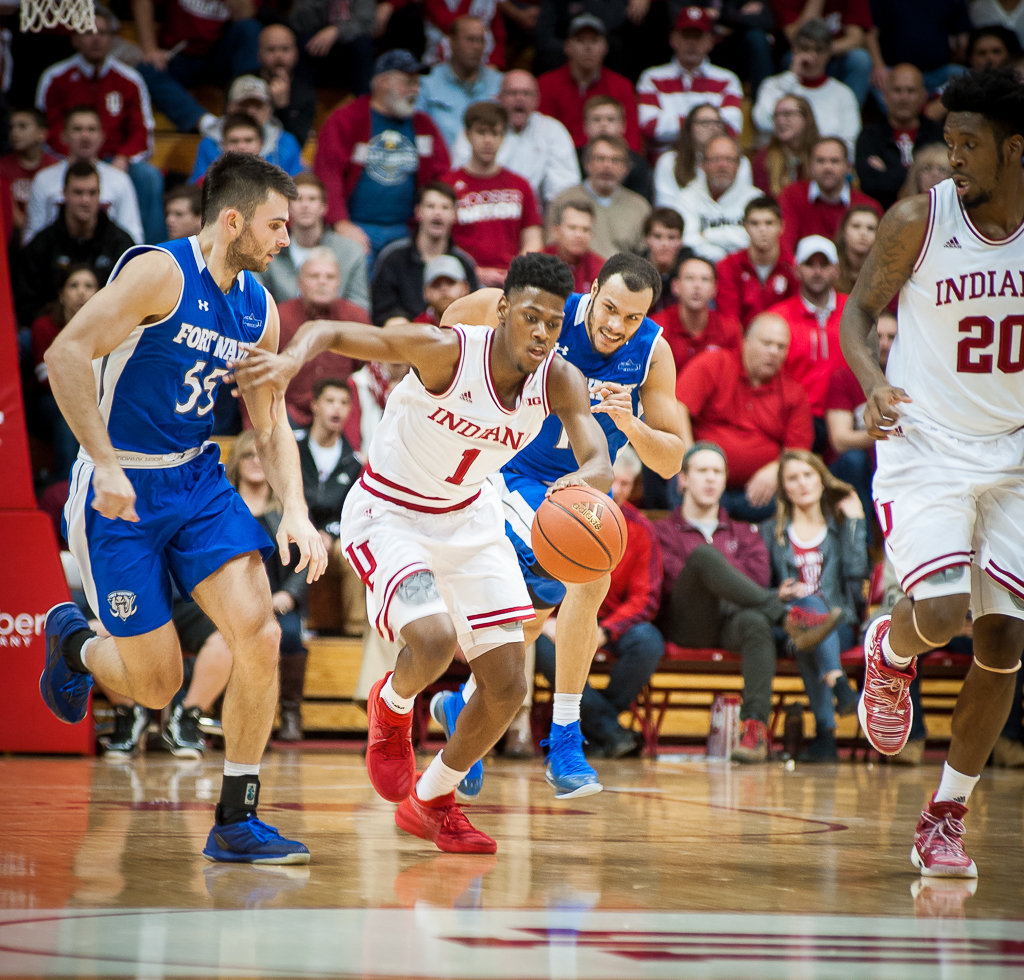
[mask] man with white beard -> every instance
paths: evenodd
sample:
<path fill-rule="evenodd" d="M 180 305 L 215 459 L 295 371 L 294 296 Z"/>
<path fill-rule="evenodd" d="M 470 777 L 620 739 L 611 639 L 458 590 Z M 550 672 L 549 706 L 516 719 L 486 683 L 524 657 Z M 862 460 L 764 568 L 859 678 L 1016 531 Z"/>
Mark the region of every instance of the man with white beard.
<path fill-rule="evenodd" d="M 498 98 L 509 114 L 509 124 L 496 158 L 497 163 L 528 180 L 539 202 L 544 206 L 562 191 L 580 183 L 581 178 L 573 140 L 565 126 L 558 120 L 537 111 L 540 97 L 537 81 L 529 72 L 517 69 L 507 72 L 504 76 Z M 452 148 L 452 167 L 456 169 L 465 165 L 471 156 L 469 143 L 463 130 L 456 139 Z"/>
<path fill-rule="evenodd" d="M 370 255 L 371 262 L 385 245 L 408 234 L 408 225 L 415 207 L 416 188 L 443 176 L 451 168 L 444 140 L 430 116 L 414 110 L 420 88 L 420 77 L 427 69 L 407 51 L 398 48 L 381 55 L 375 63 L 370 95 L 359 97 L 330 113 L 319 134 L 314 170 L 327 189 L 326 221 L 337 233 L 357 241 Z"/>

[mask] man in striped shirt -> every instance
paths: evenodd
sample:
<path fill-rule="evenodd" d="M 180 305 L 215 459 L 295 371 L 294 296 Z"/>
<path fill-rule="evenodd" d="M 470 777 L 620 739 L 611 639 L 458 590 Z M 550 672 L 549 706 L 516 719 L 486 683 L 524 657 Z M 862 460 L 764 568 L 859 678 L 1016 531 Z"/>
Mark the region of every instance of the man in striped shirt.
<path fill-rule="evenodd" d="M 700 104 L 707 103 L 716 106 L 734 135 L 738 135 L 742 126 L 742 89 L 738 76 L 727 70 L 710 64 L 707 57 L 714 45 L 713 21 L 707 9 L 699 6 L 688 6 L 680 12 L 670 36 L 670 42 L 676 57 L 668 64 L 647 69 L 640 77 L 637 87 L 639 121 L 642 133 L 659 154 L 667 149 L 676 138 L 690 110 Z"/>

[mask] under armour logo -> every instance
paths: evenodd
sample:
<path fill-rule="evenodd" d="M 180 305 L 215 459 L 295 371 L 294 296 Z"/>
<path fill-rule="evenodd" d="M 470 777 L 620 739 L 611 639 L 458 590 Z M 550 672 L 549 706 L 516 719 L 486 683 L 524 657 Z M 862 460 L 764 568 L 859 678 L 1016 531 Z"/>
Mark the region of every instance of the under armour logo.
<path fill-rule="evenodd" d="M 201 299 L 198 301 L 199 309 L 203 311 L 209 311 L 209 302 Z"/>
<path fill-rule="evenodd" d="M 961 249 L 962 247 L 955 236 L 943 244 L 945 248 L 950 248 Z"/>
<path fill-rule="evenodd" d="M 472 403 L 472 397 L 470 391 L 465 391 L 459 396 L 461 401 L 462 400 L 466 402 Z"/>
<path fill-rule="evenodd" d="M 560 345 L 556 344 L 555 347 L 556 352 L 565 357 L 568 355 L 569 351 L 568 345 Z"/>

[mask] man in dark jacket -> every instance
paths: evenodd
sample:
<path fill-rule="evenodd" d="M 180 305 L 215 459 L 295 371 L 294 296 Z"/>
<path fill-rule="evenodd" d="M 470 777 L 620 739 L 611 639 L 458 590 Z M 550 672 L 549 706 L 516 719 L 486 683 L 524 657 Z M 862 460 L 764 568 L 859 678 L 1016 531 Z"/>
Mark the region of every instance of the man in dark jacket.
<path fill-rule="evenodd" d="M 664 572 L 660 624 L 666 639 L 680 646 L 694 648 L 720 647 L 741 655 L 744 682 L 740 741 L 731 758 L 744 762 L 764 761 L 768 752 L 768 722 L 776 660 L 773 626 L 781 624 L 799 649 L 812 648 L 832 630 L 839 613 L 818 616 L 787 608 L 787 602 L 798 597 L 795 580 L 785 580 L 777 590 L 770 589 L 769 554 L 756 526 L 732 520 L 720 503 L 727 479 L 726 458 L 719 445 L 698 441 L 685 454 L 679 479 L 684 498 L 678 511 L 654 525 L 662 550 Z"/>
<path fill-rule="evenodd" d="M 855 165 L 862 191 L 875 199 L 887 210 L 894 202 L 903 184 L 914 154 L 923 145 L 943 142 L 943 126 L 921 114 L 928 97 L 920 70 L 909 64 L 900 64 L 890 71 L 885 93 L 888 114 L 885 119 L 865 127 L 857 138 Z"/>
<path fill-rule="evenodd" d="M 64 180 L 64 202 L 55 222 L 41 230 L 20 253 L 13 284 L 18 322 L 28 327 L 47 304 L 57 297 L 63 275 L 72 264 L 85 262 L 92 266 L 102 286 L 119 257 L 135 243 L 128 233 L 110 220 L 100 207 L 100 179 L 96 168 L 87 161 L 76 161 L 68 166 Z"/>
<path fill-rule="evenodd" d="M 358 478 L 362 468 L 362 461 L 343 434 L 352 406 L 352 394 L 345 380 L 323 377 L 313 387 L 312 422 L 306 434 L 296 434 L 305 496 L 311 522 L 319 531 L 329 552 L 332 564 L 341 577 L 341 605 L 343 617 L 343 629 L 346 635 L 363 635 L 366 621 L 364 587 L 341 551 L 338 539 L 342 507 L 349 491 Z"/>

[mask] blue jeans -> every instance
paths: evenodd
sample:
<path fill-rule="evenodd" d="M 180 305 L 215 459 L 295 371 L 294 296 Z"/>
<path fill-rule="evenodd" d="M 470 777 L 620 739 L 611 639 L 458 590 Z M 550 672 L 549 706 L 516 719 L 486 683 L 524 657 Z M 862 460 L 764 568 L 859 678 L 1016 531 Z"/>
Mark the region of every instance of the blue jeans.
<path fill-rule="evenodd" d="M 165 241 L 167 237 L 163 204 L 164 182 L 163 173 L 156 167 L 145 160 L 129 164 L 127 172 L 135 188 L 138 200 L 146 244 L 156 244 Z"/>
<path fill-rule="evenodd" d="M 762 507 L 756 507 L 747 500 L 744 487 L 728 489 L 724 492 L 720 502 L 734 520 L 752 523 L 759 523 L 769 518 L 775 514 L 776 506 L 774 499 L 768 504 Z"/>
<path fill-rule="evenodd" d="M 59 408 L 53 395 L 48 392 L 40 396 L 36 406 L 37 417 L 43 420 L 44 427 L 49 430 L 54 450 L 54 469 L 50 481 L 54 483 L 68 480 L 73 465 L 78 456 L 79 444 Z"/>
<path fill-rule="evenodd" d="M 842 670 L 840 653 L 853 644 L 853 632 L 849 625 L 842 623 L 811 651 L 796 651 L 796 659 L 815 720 L 815 734 L 820 734 L 826 729 L 835 729 L 836 724 L 832 689 L 824 682 L 825 675 L 834 670 Z M 828 608 L 820 596 L 814 595 L 796 601 L 794 605 L 816 613 L 828 613 Z"/>
<path fill-rule="evenodd" d="M 399 224 L 379 225 L 354 221 L 369 237 L 371 249 L 367 259 L 367 277 L 372 278 L 373 269 L 378 255 L 385 246 L 400 238 L 406 237 L 409 233 L 409 227 L 407 221 Z"/>
<path fill-rule="evenodd" d="M 188 91 L 188 87 L 207 81 L 225 82 L 244 74 L 259 74 L 259 65 L 257 52 L 258 38 L 262 26 L 258 20 L 251 18 L 231 22 L 221 39 L 208 55 L 201 57 L 178 54 L 168 62 L 167 71 L 162 71 L 143 61 L 136 67 L 147 85 L 154 105 L 169 117 L 179 131 L 188 132 L 195 129 L 206 111 Z"/>
<path fill-rule="evenodd" d="M 581 706 L 581 726 L 584 734 L 596 741 L 601 741 L 618 727 L 618 715 L 628 709 L 655 671 L 664 653 L 664 641 L 658 629 L 650 623 L 640 623 L 627 630 L 617 641 L 609 643 L 609 647 L 618 657 L 611 672 L 607 688 L 599 692 L 588 683 L 584 688 Z M 536 642 L 535 649 L 536 666 L 554 690 L 555 684 L 555 646 L 547 636 L 541 635 Z"/>
<path fill-rule="evenodd" d="M 872 513 L 872 499 L 871 488 L 874 466 L 874 453 L 868 450 L 852 449 L 841 454 L 828 468 L 835 477 L 852 485 L 858 496 L 867 515 Z"/>

